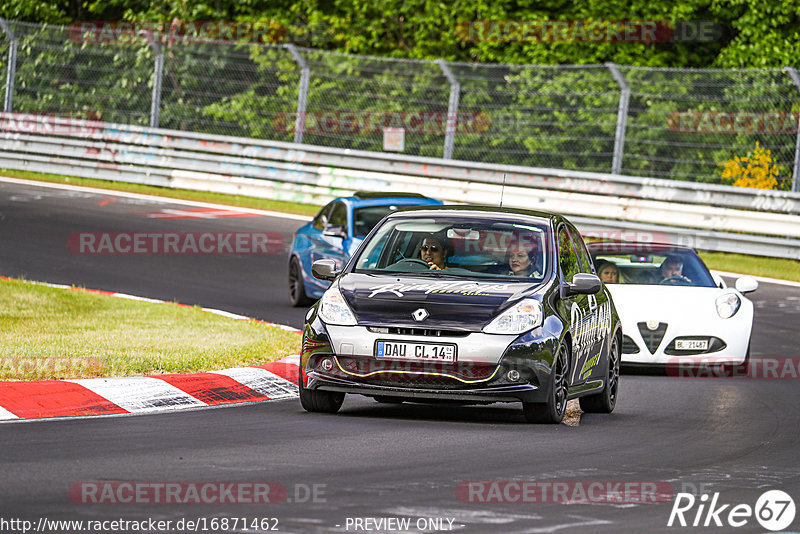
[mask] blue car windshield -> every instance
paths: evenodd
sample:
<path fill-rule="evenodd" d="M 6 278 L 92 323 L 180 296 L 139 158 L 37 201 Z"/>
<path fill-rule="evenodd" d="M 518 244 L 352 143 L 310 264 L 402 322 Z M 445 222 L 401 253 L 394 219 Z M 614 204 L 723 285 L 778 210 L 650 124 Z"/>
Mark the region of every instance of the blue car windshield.
<path fill-rule="evenodd" d="M 548 252 L 552 247 L 547 245 L 551 242 L 549 222 L 543 219 L 502 220 L 473 217 L 455 217 L 451 215 L 442 217 L 398 218 L 385 222 L 364 246 L 353 264 L 355 273 L 415 273 L 433 276 L 454 276 L 514 279 L 530 281 L 534 279 L 543 280 L 553 261 Z"/>

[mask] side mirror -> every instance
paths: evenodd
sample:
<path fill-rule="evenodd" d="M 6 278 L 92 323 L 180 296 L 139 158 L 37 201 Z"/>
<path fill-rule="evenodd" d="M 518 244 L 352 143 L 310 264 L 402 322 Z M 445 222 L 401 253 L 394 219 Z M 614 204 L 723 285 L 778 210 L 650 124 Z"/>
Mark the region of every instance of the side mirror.
<path fill-rule="evenodd" d="M 324 228 L 323 233 L 324 236 L 341 238 L 342 239 L 346 239 L 347 236 L 343 225 L 329 225 Z"/>
<path fill-rule="evenodd" d="M 571 283 L 564 284 L 562 287 L 562 292 L 565 297 L 578 294 L 597 294 L 601 288 L 601 281 L 596 275 L 587 273 L 579 273 L 575 274 Z"/>
<path fill-rule="evenodd" d="M 737 279 L 735 283 L 735 287 L 740 293 L 744 294 L 749 293 L 755 291 L 758 287 L 758 283 L 756 279 L 752 277 L 748 276 L 744 276 Z"/>
<path fill-rule="evenodd" d="M 334 260 L 330 259 L 321 259 L 313 262 L 311 270 L 314 277 L 321 280 L 330 281 L 334 280 L 339 273 L 336 270 L 336 264 Z"/>

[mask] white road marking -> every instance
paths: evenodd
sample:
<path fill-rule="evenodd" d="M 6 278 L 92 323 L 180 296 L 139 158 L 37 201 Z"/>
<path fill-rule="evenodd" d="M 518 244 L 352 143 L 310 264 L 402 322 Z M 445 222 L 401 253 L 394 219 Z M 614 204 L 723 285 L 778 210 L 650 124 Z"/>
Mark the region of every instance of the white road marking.
<path fill-rule="evenodd" d="M 711 270 L 712 273 L 715 273 L 721 276 L 736 278 L 745 276 L 749 276 L 755 279 L 760 282 L 783 285 L 794 287 L 800 287 L 800 282 L 797 282 L 779 279 L 749 275 L 738 273 L 727 272 L 725 271 Z"/>
<path fill-rule="evenodd" d="M 42 182 L 0 176 L 0 182 L 4 182 L 31 186 L 93 193 L 98 195 L 131 198 L 166 204 L 171 204 L 227 210 L 233 210 L 244 213 L 248 213 L 271 217 L 281 218 L 302 221 L 310 221 L 312 217 L 294 214 L 255 209 L 254 208 L 236 207 L 205 202 L 154 196 L 144 194 L 73 185 Z"/>
<path fill-rule="evenodd" d="M 147 377 L 118 377 L 116 378 L 92 379 L 75 379 L 66 381 L 81 385 L 128 411 L 134 413 L 167 410 L 175 410 L 193 407 L 203 407 L 208 405 L 163 380 Z"/>
<path fill-rule="evenodd" d="M 297 385 L 279 376 L 264 369 L 256 368 L 230 368 L 225 370 L 215 371 L 211 373 L 219 374 L 227 376 L 248 387 L 272 399 L 293 398 L 299 395 Z"/>
<path fill-rule="evenodd" d="M 19 419 L 19 417 L 5 409 L 1 407 L 0 408 L 0 420 L 8 420 Z"/>

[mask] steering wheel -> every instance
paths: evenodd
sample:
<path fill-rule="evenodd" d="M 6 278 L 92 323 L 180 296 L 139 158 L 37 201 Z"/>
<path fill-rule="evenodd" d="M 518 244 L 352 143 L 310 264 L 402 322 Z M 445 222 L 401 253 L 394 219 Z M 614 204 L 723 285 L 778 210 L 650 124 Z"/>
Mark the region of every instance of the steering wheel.
<path fill-rule="evenodd" d="M 421 259 L 415 258 L 404 258 L 396 263 L 395 265 L 398 265 L 407 262 L 407 263 L 423 265 L 426 269 L 430 269 L 430 264 L 427 262 Z"/>
<path fill-rule="evenodd" d="M 664 279 L 659 282 L 659 284 L 668 285 L 687 285 L 692 282 L 690 280 L 683 276 L 674 275 Z"/>

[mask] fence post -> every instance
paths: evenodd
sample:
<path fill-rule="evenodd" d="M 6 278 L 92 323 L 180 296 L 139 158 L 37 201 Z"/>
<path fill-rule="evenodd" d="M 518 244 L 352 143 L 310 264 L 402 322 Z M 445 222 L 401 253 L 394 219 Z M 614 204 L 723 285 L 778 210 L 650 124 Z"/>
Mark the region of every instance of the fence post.
<path fill-rule="evenodd" d="M 621 92 L 618 109 L 618 114 L 616 128 L 614 150 L 612 164 L 612 174 L 618 175 L 621 174 L 625 140 L 628 112 L 630 93 L 630 87 L 616 64 L 612 62 L 604 63 L 609 69 L 614 79 L 620 87 Z"/>
<path fill-rule="evenodd" d="M 9 40 L 8 66 L 7 71 L 3 111 L 7 112 L 11 112 L 13 107 L 13 99 L 15 76 L 16 61 L 18 42 L 12 30 L 8 25 L 6 19 L 0 18 L 0 29 L 5 33 Z"/>
<path fill-rule="evenodd" d="M 160 119 L 160 110 L 164 57 L 162 49 L 160 45 L 155 39 L 151 31 L 147 30 L 140 30 L 140 34 L 144 36 L 153 52 L 155 57 L 152 94 L 151 98 L 150 125 L 151 128 L 158 128 Z"/>
<path fill-rule="evenodd" d="M 302 143 L 305 124 L 306 111 L 310 74 L 310 69 L 306 61 L 295 45 L 288 42 L 285 46 L 289 51 L 298 66 L 301 70 L 299 90 L 297 105 L 297 112 L 295 124 L 294 143 Z"/>
<path fill-rule="evenodd" d="M 443 156 L 444 159 L 452 159 L 454 148 L 454 140 L 458 122 L 458 112 L 460 96 L 460 84 L 445 60 L 437 58 L 436 62 L 443 74 L 448 80 L 450 84 L 450 90 L 448 108 Z"/>
<path fill-rule="evenodd" d="M 800 192 L 800 111 L 798 113 L 795 156 L 794 161 L 792 184 L 792 192 Z M 788 73 L 799 92 L 800 90 L 800 76 L 795 68 L 791 67 L 785 67 L 785 71 Z"/>

